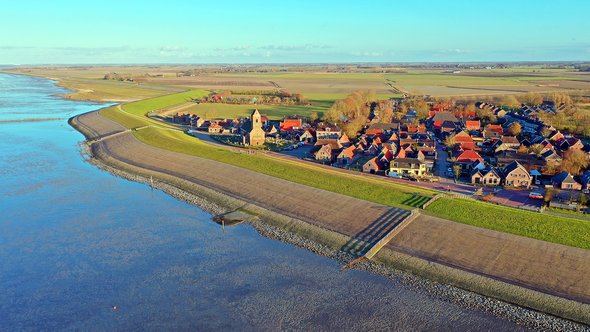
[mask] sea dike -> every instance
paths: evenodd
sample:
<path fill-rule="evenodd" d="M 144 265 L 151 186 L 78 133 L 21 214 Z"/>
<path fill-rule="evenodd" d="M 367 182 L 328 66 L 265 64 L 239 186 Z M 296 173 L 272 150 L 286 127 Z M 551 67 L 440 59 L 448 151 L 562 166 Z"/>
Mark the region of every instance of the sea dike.
<path fill-rule="evenodd" d="M 317 254 L 339 260 L 343 265 L 351 261 L 354 257 L 339 250 L 349 237 L 243 201 L 237 198 L 170 175 L 133 166 L 110 156 L 106 151 L 92 144 L 85 147 L 84 152 L 90 162 L 111 173 L 129 180 L 148 184 L 190 204 L 196 205 L 212 214 L 217 215 L 238 209 L 254 216 L 247 221 L 263 236 L 292 244 L 311 251 Z M 516 322 L 521 325 L 539 329 L 562 330 L 583 330 L 588 328 L 578 324 L 481 295 L 446 284 L 450 283 L 502 299 L 504 294 L 512 293 L 518 287 L 429 263 L 420 259 L 395 252 L 386 248 L 376 262 L 362 262 L 354 267 L 366 270 L 413 286 L 435 297 L 470 308 L 476 308 Z M 553 297 L 542 297 L 524 305 L 534 307 L 539 310 L 554 312 Z M 583 311 L 588 307 L 584 305 L 564 313 L 569 318 L 588 323 L 588 314 Z M 75 116 L 69 121 L 72 126 L 81 132 L 88 138 L 95 138 L 99 133 L 80 123 Z M 526 289 L 520 297 L 524 298 L 535 292 Z M 416 273 L 442 283 L 415 276 L 410 273 Z M 483 279 L 487 279 L 484 286 L 473 286 Z M 508 300 L 515 301 L 513 296 Z M 547 300 L 548 304 L 542 301 Z"/>

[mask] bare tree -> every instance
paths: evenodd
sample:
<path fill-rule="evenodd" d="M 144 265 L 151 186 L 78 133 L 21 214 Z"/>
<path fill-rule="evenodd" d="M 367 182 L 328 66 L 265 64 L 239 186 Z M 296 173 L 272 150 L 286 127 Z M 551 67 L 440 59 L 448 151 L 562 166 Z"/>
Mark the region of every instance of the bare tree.
<path fill-rule="evenodd" d="M 519 108 L 521 104 L 518 100 L 514 95 L 508 95 L 503 97 L 502 96 L 501 102 L 500 100 L 501 105 L 509 107 L 511 109 Z"/>
<path fill-rule="evenodd" d="M 543 98 L 540 94 L 532 92 L 530 92 L 523 95 L 522 100 L 524 104 L 531 105 L 539 105 L 543 103 Z"/>

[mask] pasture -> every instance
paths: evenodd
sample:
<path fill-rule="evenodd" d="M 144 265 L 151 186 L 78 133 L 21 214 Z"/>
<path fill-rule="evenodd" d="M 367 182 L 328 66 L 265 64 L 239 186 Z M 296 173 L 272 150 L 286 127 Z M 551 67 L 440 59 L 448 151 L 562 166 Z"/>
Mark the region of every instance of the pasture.
<path fill-rule="evenodd" d="M 373 90 L 382 99 L 401 96 L 398 90 L 413 95 L 450 96 L 481 96 L 525 93 L 529 92 L 580 91 L 590 91 L 590 73 L 569 71 L 565 69 L 545 68 L 537 65 L 495 69 L 465 69 L 455 73 L 440 69 L 425 69 L 388 67 L 379 72 L 381 67 L 333 66 L 296 66 L 260 65 L 246 69 L 227 66 L 207 66 L 176 65 L 170 66 L 41 67 L 37 68 L 19 68 L 11 71 L 55 78 L 72 88 L 83 90 L 72 98 L 128 101 L 152 97 L 163 93 L 197 89 L 211 91 L 231 90 L 235 91 L 284 89 L 294 93 L 300 93 L 311 100 L 315 111 L 328 108 L 334 100 L 341 99 L 353 91 L 363 89 Z M 108 73 L 116 73 L 134 78 L 134 82 L 121 82 L 101 79 Z M 243 110 L 216 110 L 222 116 L 237 113 Z M 191 76 L 181 76 L 181 72 L 194 69 L 199 73 Z M 309 109 L 293 109 L 302 114 L 313 111 Z M 276 114 L 287 114 L 288 110 L 278 109 Z"/>

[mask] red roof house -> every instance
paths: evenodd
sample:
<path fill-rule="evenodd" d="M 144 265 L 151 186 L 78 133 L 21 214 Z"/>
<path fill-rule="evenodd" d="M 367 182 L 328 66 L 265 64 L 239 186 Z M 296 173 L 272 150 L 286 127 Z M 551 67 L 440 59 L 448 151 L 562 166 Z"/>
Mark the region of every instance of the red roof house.
<path fill-rule="evenodd" d="M 481 124 L 479 120 L 466 120 L 465 122 L 465 126 L 466 130 L 471 131 L 480 130 L 481 126 Z"/>
<path fill-rule="evenodd" d="M 302 119 L 284 119 L 280 124 L 280 130 L 283 131 L 290 131 L 294 129 L 300 129 L 302 126 Z"/>
<path fill-rule="evenodd" d="M 472 163 L 476 161 L 483 163 L 483 158 L 476 152 L 472 150 L 464 150 L 457 158 L 457 162 L 460 163 Z"/>

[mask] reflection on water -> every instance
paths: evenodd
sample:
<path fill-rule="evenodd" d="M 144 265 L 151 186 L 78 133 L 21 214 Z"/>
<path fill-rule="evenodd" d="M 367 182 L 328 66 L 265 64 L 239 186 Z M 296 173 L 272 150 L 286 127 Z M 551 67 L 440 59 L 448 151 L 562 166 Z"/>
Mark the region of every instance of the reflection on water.
<path fill-rule="evenodd" d="M 76 143 L 83 138 L 63 121 L 0 123 L 0 330 L 47 330 L 68 329 L 91 330 L 135 329 L 142 330 L 187 330 L 366 329 L 514 329 L 513 325 L 482 312 L 469 310 L 435 299 L 396 282 L 360 271 L 339 272 L 339 263 L 295 247 L 261 237 L 249 225 L 239 225 L 222 231 L 205 212 L 145 186 L 116 178 L 83 162 Z M 97 108 L 96 104 L 65 101 L 53 96 L 64 92 L 46 80 L 0 74 L 0 119 L 66 117 Z"/>

